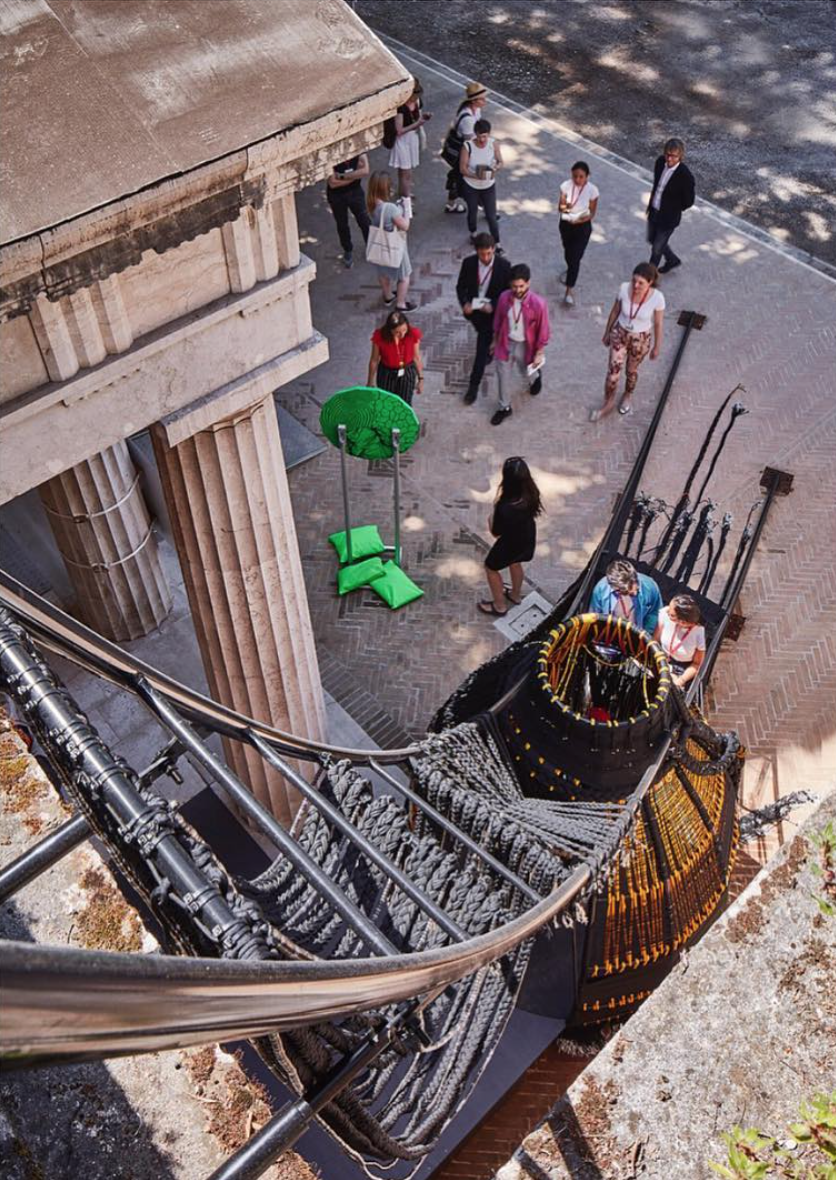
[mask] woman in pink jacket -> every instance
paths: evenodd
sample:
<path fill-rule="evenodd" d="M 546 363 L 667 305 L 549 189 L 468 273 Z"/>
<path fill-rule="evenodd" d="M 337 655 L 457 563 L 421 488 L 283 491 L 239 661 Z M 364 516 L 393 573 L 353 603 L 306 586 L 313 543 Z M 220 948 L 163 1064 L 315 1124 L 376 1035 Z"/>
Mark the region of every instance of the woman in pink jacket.
<path fill-rule="evenodd" d="M 544 363 L 544 350 L 549 340 L 549 321 L 546 300 L 530 290 L 530 271 L 527 265 L 519 264 L 511 267 L 509 289 L 500 294 L 494 314 L 493 354 L 497 362 L 499 389 L 499 405 L 491 420 L 491 425 L 498 425 L 511 415 L 510 394 L 514 372 L 524 375 L 531 395 L 537 396 L 542 390 L 542 367 Z"/>

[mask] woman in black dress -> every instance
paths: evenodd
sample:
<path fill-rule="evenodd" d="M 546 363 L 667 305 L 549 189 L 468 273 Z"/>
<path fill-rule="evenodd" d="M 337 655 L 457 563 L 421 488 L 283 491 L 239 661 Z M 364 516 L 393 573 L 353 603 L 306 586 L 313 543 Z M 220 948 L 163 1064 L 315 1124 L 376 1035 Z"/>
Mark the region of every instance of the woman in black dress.
<path fill-rule="evenodd" d="M 507 602 L 519 605 L 524 574 L 522 563 L 530 561 L 533 557 L 536 544 L 536 519 L 543 511 L 541 495 L 525 461 L 520 457 L 511 457 L 503 464 L 502 477 L 489 524 L 491 534 L 497 538 L 485 560 L 485 571 L 491 598 L 478 602 L 478 609 L 484 613 L 500 617 L 507 613 Z M 501 571 L 508 568 L 512 586 L 504 586 Z"/>

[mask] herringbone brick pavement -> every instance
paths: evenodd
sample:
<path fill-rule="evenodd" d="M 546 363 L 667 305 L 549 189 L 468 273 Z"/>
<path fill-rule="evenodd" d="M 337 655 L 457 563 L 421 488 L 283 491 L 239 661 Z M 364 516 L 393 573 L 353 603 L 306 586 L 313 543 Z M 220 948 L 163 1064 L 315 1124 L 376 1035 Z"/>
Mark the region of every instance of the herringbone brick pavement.
<path fill-rule="evenodd" d="M 420 601 L 392 614 L 369 590 L 338 600 L 335 589 L 335 561 L 324 538 L 342 525 L 338 457 L 330 450 L 289 474 L 314 624 L 326 686 L 382 740 L 420 734 L 437 706 L 465 675 L 505 642 L 474 606 L 484 587 L 482 561 L 490 542 L 486 523 L 502 461 L 512 453 L 527 457 L 547 501 L 535 559 L 528 568 L 529 584 L 554 602 L 593 551 L 644 435 L 678 341 L 677 314 L 683 307 L 707 313 L 707 327 L 692 336 L 643 481 L 643 490 L 674 503 L 709 423 L 725 394 L 740 381 L 749 414 L 736 423 L 706 494 L 735 517 L 734 533 L 714 586 L 721 586 L 766 465 L 793 472 L 794 492 L 775 503 L 739 606 L 748 621 L 738 642 L 724 644 L 707 703 L 714 725 L 738 730 L 748 750 L 743 803 L 752 808 L 797 788 L 823 792 L 836 780 L 836 575 L 834 564 L 836 481 L 836 287 L 826 277 L 731 229 L 702 210 L 687 214 L 675 240 L 685 265 L 662 282 L 667 302 L 663 356 L 642 366 L 634 416 L 590 427 L 587 410 L 600 400 L 606 357 L 599 338 L 618 285 L 647 254 L 643 239 L 644 183 L 602 159 L 589 159 L 602 196 L 595 232 L 581 271 L 576 308 L 560 305 L 560 254 L 553 195 L 579 150 L 526 119 L 493 106 L 487 109 L 509 165 L 499 182 L 503 242 L 511 259 L 531 264 L 535 289 L 548 296 L 553 330 L 542 397 L 517 395 L 512 417 L 498 429 L 488 425 L 497 394 L 491 369 L 476 406 L 462 406 L 475 340 L 459 313 L 453 290 L 459 264 L 469 250 L 464 219 L 441 213 L 444 167 L 428 154 L 417 171 L 417 214 L 410 234 L 416 323 L 425 333 L 427 392 L 416 400 L 422 436 L 403 461 L 405 568 L 426 593 Z M 284 405 L 315 432 L 322 403 L 338 388 L 365 383 L 370 334 L 385 316 L 371 270 L 363 262 L 347 273 L 339 263 L 337 239 L 321 192 L 309 192 L 298 201 L 305 250 L 317 259 L 313 320 L 331 341 L 331 362 L 280 393 Z M 491 1174 L 568 1083 L 576 1066 L 552 1046 L 439 1172 L 439 1180 L 478 1180 Z M 391 542 L 391 465 L 352 460 L 349 466 L 355 523 L 378 523 Z M 804 814 L 800 808 L 770 836 L 746 847 L 732 884 L 735 895 Z M 459 95 L 445 80 L 423 75 L 427 105 L 443 125 Z M 384 152 L 377 152 L 371 167 L 385 167 Z"/>
<path fill-rule="evenodd" d="M 836 432 L 836 287 L 824 277 L 696 210 L 687 214 L 676 236 L 684 267 L 662 280 L 668 306 L 662 358 L 642 367 L 634 416 L 589 426 L 587 412 L 599 399 L 606 358 L 599 336 L 618 283 L 647 255 L 642 238 L 645 185 L 605 160 L 590 160 L 602 196 L 596 229 L 581 271 L 577 307 L 567 311 L 559 301 L 561 263 L 553 194 L 578 150 L 522 117 L 493 107 L 489 112 L 509 166 L 499 181 L 503 242 L 512 261 L 530 262 L 534 288 L 549 298 L 552 329 L 543 396 L 516 395 L 513 416 L 498 429 L 488 423 L 496 398 L 491 369 L 475 407 L 462 406 L 475 336 L 459 315 L 453 288 L 460 263 L 469 250 L 464 219 L 441 213 L 444 168 L 428 153 L 416 174 L 416 215 L 410 235 L 416 322 L 425 333 L 427 392 L 415 404 L 423 425 L 418 443 L 403 459 L 405 566 L 426 597 L 394 614 L 366 590 L 340 601 L 335 594 L 335 561 L 324 538 L 342 523 L 337 454 L 330 450 L 291 473 L 291 485 L 317 641 L 324 659 L 337 661 L 347 683 L 377 700 L 382 725 L 416 736 L 452 687 L 505 642 L 474 606 L 483 589 L 482 561 L 490 541 L 486 523 L 502 462 L 511 453 L 525 454 L 544 493 L 547 509 L 528 583 L 554 601 L 593 550 L 636 454 L 678 341 L 677 314 L 684 307 L 707 313 L 707 327 L 692 336 L 643 482 L 644 490 L 674 502 L 706 428 L 724 395 L 739 381 L 750 413 L 737 422 L 706 494 L 735 516 L 735 538 L 756 498 L 763 466 L 784 467 L 796 476 L 793 494 L 775 504 L 740 605 L 748 621 L 738 644 L 726 644 L 716 671 L 711 701 L 717 725 L 737 728 L 749 750 L 745 799 L 750 806 L 799 787 L 822 790 L 835 778 L 834 725 L 836 575 L 833 564 Z M 361 261 L 349 273 L 340 266 L 336 236 L 321 192 L 312 190 L 299 199 L 303 246 L 319 264 L 313 291 L 315 321 L 331 340 L 331 362 L 280 393 L 288 410 L 317 431 L 319 408 L 334 390 L 365 381 L 370 333 L 385 317 L 371 268 Z M 357 523 L 378 523 L 391 542 L 391 465 L 349 461 L 353 510 Z M 452 109 L 458 95 L 448 82 L 429 75 L 424 86 L 435 111 Z M 730 542 L 715 588 L 727 571 L 735 548 Z M 372 154 L 372 168 L 385 167 L 384 152 Z"/>

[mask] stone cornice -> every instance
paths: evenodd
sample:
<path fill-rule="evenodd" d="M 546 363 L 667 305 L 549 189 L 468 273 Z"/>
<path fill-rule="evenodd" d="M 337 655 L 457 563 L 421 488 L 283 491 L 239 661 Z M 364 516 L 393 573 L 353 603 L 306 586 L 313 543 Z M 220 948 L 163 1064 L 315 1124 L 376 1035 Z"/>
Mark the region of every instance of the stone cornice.
<path fill-rule="evenodd" d="M 215 161 L 159 183 L 31 237 L 0 247 L 0 320 L 26 313 L 40 293 L 55 300 L 137 263 L 145 250 L 165 251 L 240 216 L 242 209 L 249 205 L 256 207 L 325 177 L 335 163 L 380 141 L 381 124 L 411 92 L 411 78 L 405 71 L 403 80 L 369 97 L 308 123 L 294 126 Z"/>

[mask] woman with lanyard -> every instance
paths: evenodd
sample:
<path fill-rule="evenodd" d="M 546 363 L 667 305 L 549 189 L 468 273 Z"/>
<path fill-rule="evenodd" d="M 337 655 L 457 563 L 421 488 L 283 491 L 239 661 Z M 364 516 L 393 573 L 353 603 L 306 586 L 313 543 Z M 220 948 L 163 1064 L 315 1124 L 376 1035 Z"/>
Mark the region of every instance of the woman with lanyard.
<path fill-rule="evenodd" d="M 371 338 L 372 346 L 369 364 L 367 385 L 395 394 L 411 405 L 414 392 L 423 393 L 423 359 L 420 352 L 421 330 L 410 325 L 406 315 L 398 311 L 392 311 L 381 328 L 376 329 Z"/>
<path fill-rule="evenodd" d="M 632 398 L 637 382 L 639 366 L 649 353 L 651 360 L 657 359 L 661 350 L 665 304 L 664 296 L 656 288 L 659 272 L 651 263 L 642 263 L 634 268 L 631 283 L 622 283 L 618 296 L 610 311 L 602 343 L 609 348 L 609 362 L 605 385 L 605 397 L 603 406 L 590 412 L 590 421 L 597 422 L 615 409 L 617 389 L 622 369 L 626 366 L 625 393 L 617 411 L 622 415 L 632 414 Z"/>
<path fill-rule="evenodd" d="M 563 182 L 560 187 L 559 210 L 560 218 L 559 229 L 564 251 L 566 270 L 562 279 L 566 287 L 564 303 L 569 306 L 574 306 L 574 288 L 577 281 L 581 261 L 591 236 L 593 220 L 597 211 L 600 190 L 589 181 L 590 167 L 585 161 L 578 161 L 571 168 L 571 179 Z"/>
<path fill-rule="evenodd" d="M 670 663 L 673 683 L 682 689 L 695 678 L 705 656 L 706 644 L 705 630 L 700 624 L 700 610 L 695 600 L 689 594 L 680 594 L 673 597 L 669 605 L 660 611 L 654 638 L 662 647 Z"/>

